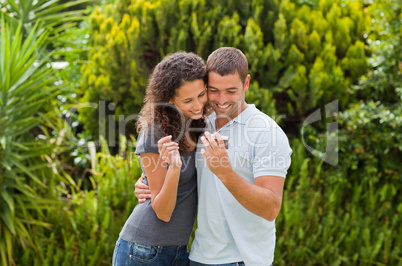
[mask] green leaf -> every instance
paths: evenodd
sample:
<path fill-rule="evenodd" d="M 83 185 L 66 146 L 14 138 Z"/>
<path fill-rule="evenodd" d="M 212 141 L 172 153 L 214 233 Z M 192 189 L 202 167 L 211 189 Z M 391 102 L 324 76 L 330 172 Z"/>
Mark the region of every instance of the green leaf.
<path fill-rule="evenodd" d="M 0 194 L 2 198 L 6 201 L 10 209 L 12 216 L 14 216 L 15 209 L 14 207 L 14 203 L 12 198 L 5 189 L 2 189 Z"/>
<path fill-rule="evenodd" d="M 0 136 L 0 141 L 1 147 L 4 149 L 2 150 L 6 150 L 6 145 L 7 143 L 6 136 L 2 135 L 4 136 Z"/>
<path fill-rule="evenodd" d="M 17 234 L 16 233 L 14 224 L 14 220 L 12 215 L 9 209 L 10 208 L 3 208 L 1 214 L 0 212 L 0 217 L 1 219 L 13 235 Z"/>
<path fill-rule="evenodd" d="M 18 158 L 14 155 L 9 157 L 10 161 L 12 161 L 15 166 L 17 166 L 17 168 L 26 174 L 31 178 L 38 184 L 43 187 L 46 188 L 46 185 L 35 175 L 31 172 L 31 168 L 34 168 L 32 167 L 27 167 L 20 163 L 19 158 Z"/>
<path fill-rule="evenodd" d="M 55 6 L 49 8 L 47 7 L 54 3 L 60 1 L 58 0 L 54 0 L 46 3 L 39 8 L 35 10 L 34 9 L 35 13 L 36 16 L 42 18 L 40 19 L 44 19 L 45 15 L 50 14 L 54 14 L 59 13 L 60 10 L 66 9 L 71 7 L 74 6 L 90 2 L 89 0 L 71 1 Z M 63 12 L 59 15 L 64 16 L 65 16 L 67 12 Z M 85 12 L 85 10 L 80 10 L 81 13 Z M 40 12 L 37 12 L 41 10 L 44 10 Z"/>
<path fill-rule="evenodd" d="M 1 257 L 2 265 L 8 265 L 8 263 L 7 263 L 9 255 L 8 252 L 6 252 L 8 249 L 6 242 L 4 238 L 0 238 L 0 253 Z M 2 230 L 1 226 L 1 222 L 0 225 L 0 230 Z"/>
<path fill-rule="evenodd" d="M 297 74 L 297 70 L 294 67 L 290 66 L 291 67 L 287 68 L 283 76 L 280 78 L 279 83 L 279 87 L 284 88 L 288 88 Z"/>

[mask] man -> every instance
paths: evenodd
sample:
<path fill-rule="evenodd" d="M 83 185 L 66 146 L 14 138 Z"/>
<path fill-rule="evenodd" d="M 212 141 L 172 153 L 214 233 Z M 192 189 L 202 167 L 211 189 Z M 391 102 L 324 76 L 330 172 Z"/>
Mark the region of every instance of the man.
<path fill-rule="evenodd" d="M 275 220 L 280 210 L 285 177 L 291 161 L 290 156 L 292 152 L 285 134 L 273 120 L 245 101 L 245 92 L 249 87 L 251 78 L 248 74 L 248 63 L 244 54 L 236 48 L 224 47 L 213 52 L 207 59 L 208 83 L 207 87 L 208 97 L 215 113 L 208 117 L 208 130 L 198 143 L 196 160 L 198 193 L 198 204 L 197 227 L 190 255 L 191 265 L 271 265 L 273 261 L 275 242 Z M 229 137 L 229 148 L 226 149 L 221 135 Z M 215 139 L 210 133 L 215 132 Z"/>

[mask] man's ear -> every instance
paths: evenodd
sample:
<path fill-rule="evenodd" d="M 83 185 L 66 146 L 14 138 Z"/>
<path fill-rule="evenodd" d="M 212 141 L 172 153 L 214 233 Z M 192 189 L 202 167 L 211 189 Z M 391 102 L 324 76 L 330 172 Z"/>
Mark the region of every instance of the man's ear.
<path fill-rule="evenodd" d="M 247 76 L 244 83 L 244 91 L 247 91 L 249 88 L 251 77 L 252 76 L 248 75 Z"/>

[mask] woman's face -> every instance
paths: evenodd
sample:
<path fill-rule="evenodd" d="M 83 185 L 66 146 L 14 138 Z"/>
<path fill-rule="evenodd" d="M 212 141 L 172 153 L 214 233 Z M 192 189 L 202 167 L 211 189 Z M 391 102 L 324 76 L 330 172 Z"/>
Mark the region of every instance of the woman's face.
<path fill-rule="evenodd" d="M 176 90 L 176 96 L 169 102 L 171 103 L 181 110 L 186 118 L 199 119 L 203 116 L 203 110 L 204 106 L 207 101 L 207 97 L 205 85 L 203 80 L 199 79 L 200 80 L 189 81 L 185 82 L 181 87 Z"/>

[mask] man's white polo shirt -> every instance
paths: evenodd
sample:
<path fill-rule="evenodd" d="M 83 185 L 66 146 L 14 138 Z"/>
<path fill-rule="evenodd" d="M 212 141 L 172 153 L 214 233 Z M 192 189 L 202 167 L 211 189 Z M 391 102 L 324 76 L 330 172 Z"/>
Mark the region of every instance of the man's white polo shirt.
<path fill-rule="evenodd" d="M 203 146 L 200 140 L 197 146 L 196 164 L 198 183 L 198 205 L 197 228 L 191 250 L 190 260 L 206 264 L 221 264 L 242 261 L 247 265 L 271 265 L 273 261 L 275 245 L 275 221 L 270 222 L 250 212 L 239 203 L 223 184 L 208 168 L 200 151 Z M 261 176 L 276 176 L 285 177 L 291 161 L 290 157 L 292 152 L 287 137 L 280 127 L 268 116 L 256 109 L 254 105 L 250 105 L 244 111 L 217 132 L 222 135 L 229 136 L 229 147 L 227 151 L 233 168 L 238 174 L 250 183 L 255 183 L 254 179 Z M 209 131 L 214 134 L 215 128 L 216 113 L 209 117 Z"/>

